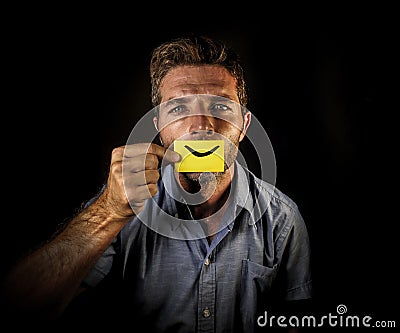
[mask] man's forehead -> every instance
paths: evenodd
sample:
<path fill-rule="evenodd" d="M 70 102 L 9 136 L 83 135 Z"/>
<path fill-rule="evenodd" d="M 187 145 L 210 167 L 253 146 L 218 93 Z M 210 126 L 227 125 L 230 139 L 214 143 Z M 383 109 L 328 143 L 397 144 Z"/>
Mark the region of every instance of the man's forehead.
<path fill-rule="evenodd" d="M 236 89 L 236 80 L 226 69 L 221 66 L 215 65 L 204 65 L 200 66 L 181 66 L 171 69 L 164 78 L 160 87 L 162 99 L 162 103 L 178 97 L 197 94 L 205 94 L 221 96 L 237 101 L 238 99 Z"/>

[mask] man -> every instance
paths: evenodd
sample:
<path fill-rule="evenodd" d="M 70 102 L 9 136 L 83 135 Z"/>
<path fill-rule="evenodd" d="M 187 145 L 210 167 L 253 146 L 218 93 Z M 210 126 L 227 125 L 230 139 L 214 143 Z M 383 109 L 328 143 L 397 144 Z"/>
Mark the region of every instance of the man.
<path fill-rule="evenodd" d="M 276 303 L 311 298 L 310 255 L 309 243 L 305 224 L 295 203 L 266 181 L 259 179 L 236 160 L 239 145 L 245 137 L 253 117 L 246 108 L 247 96 L 242 67 L 236 54 L 219 41 L 203 37 L 175 39 L 154 49 L 150 65 L 154 111 L 153 122 L 159 133 L 160 144 L 153 142 L 133 142 L 113 150 L 108 179 L 100 193 L 51 240 L 15 265 L 3 283 L 3 293 L 16 310 L 45 318 L 59 318 L 81 297 L 84 290 L 94 290 L 112 281 L 120 294 L 116 298 L 121 310 L 133 323 L 144 326 L 146 331 L 165 332 L 251 332 L 261 328 L 257 320 Z M 213 157 L 223 146 L 222 167 L 219 171 L 179 169 L 184 157 L 173 150 L 180 141 L 190 157 Z M 191 144 L 217 143 L 207 150 L 194 149 Z M 117 307 L 116 303 L 109 302 L 108 308 Z"/>

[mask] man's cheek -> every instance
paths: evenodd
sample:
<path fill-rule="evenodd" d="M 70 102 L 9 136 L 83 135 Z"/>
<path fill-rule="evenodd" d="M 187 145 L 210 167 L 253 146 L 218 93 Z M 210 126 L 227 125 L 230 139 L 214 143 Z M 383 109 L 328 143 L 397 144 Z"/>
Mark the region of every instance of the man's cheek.
<path fill-rule="evenodd" d="M 173 148 L 173 142 L 178 138 L 181 136 L 178 131 L 177 129 L 173 129 L 169 127 L 168 129 L 164 129 L 160 131 L 160 137 L 162 140 L 164 147 L 168 148 L 169 147 Z"/>

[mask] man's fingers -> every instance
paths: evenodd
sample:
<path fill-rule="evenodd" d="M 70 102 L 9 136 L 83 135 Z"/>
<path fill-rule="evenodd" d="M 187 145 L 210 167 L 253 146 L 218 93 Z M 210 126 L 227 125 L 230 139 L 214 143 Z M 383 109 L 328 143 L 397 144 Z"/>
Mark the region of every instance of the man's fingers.
<path fill-rule="evenodd" d="M 125 170 L 130 172 L 132 173 L 139 172 L 145 170 L 157 170 L 159 166 L 159 161 L 157 156 L 152 154 L 149 154 L 145 155 L 140 155 L 135 158 L 126 158 L 123 160 L 124 168 Z"/>
<path fill-rule="evenodd" d="M 148 199 L 152 197 L 158 192 L 158 188 L 156 184 L 149 184 L 145 185 L 132 187 L 127 188 L 126 195 L 127 193 L 127 197 L 129 204 L 135 206 L 139 206 L 143 204 Z"/>
<path fill-rule="evenodd" d="M 156 155 L 160 161 L 164 159 L 168 162 L 172 163 L 179 162 L 181 158 L 179 154 L 171 150 L 153 143 L 140 143 L 138 144 L 126 145 L 123 153 L 123 157 L 128 158 L 132 158 L 141 155 L 149 154 Z"/>
<path fill-rule="evenodd" d="M 179 154 L 170 149 L 160 146 L 156 144 L 151 144 L 148 149 L 148 153 L 156 155 L 159 159 L 160 161 L 163 160 L 165 164 L 165 162 L 175 163 L 180 161 L 181 157 Z"/>
<path fill-rule="evenodd" d="M 129 185 L 136 186 L 140 186 L 148 184 L 156 184 L 160 176 L 159 172 L 156 170 L 144 170 L 146 171 L 142 171 L 134 173 L 129 176 Z M 128 182 L 128 179 L 125 180 Z"/>

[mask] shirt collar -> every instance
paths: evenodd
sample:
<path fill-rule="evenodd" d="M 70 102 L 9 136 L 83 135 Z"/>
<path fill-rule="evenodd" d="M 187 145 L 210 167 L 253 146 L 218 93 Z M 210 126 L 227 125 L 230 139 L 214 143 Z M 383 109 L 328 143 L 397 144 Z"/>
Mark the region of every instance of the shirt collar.
<path fill-rule="evenodd" d="M 239 162 L 235 161 L 235 173 L 234 178 L 232 183 L 233 185 L 232 189 L 233 197 L 233 202 L 237 208 L 235 209 L 245 209 L 249 212 L 248 224 L 251 225 L 255 224 L 253 213 L 254 209 L 254 203 L 253 196 L 251 192 L 252 186 L 249 178 L 250 176 L 250 172 L 242 166 Z"/>
<path fill-rule="evenodd" d="M 255 224 L 254 209 L 256 209 L 251 191 L 252 186 L 250 184 L 250 172 L 242 166 L 239 162 L 235 161 L 235 172 L 232 184 L 232 205 L 236 208 L 229 211 L 230 216 L 226 218 L 231 218 L 232 222 L 228 224 L 230 230 L 233 226 L 234 221 L 241 209 L 245 209 L 249 212 L 248 224 L 251 225 Z M 162 170 L 162 182 L 165 190 L 169 208 L 172 208 L 173 211 L 177 211 L 179 204 L 178 202 L 185 202 L 180 193 L 180 189 L 175 178 L 173 164 L 168 164 Z"/>

